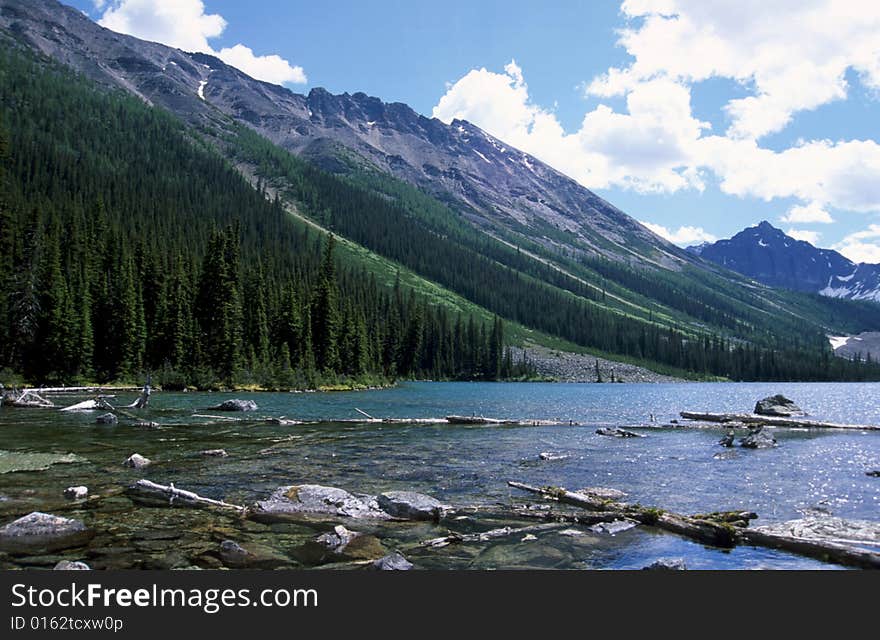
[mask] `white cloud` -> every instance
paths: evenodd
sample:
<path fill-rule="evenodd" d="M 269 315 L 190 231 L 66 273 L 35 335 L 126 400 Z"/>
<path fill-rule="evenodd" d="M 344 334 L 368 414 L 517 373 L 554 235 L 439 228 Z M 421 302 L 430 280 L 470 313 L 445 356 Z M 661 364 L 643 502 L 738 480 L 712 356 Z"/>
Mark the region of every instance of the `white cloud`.
<path fill-rule="evenodd" d="M 508 143 L 537 157 L 589 187 L 599 188 L 617 185 L 645 192 L 672 192 L 685 188 L 703 189 L 698 169 L 691 166 L 692 147 L 707 124 L 696 120 L 691 113 L 689 92 L 679 84 L 663 79 L 643 83 L 627 95 L 627 113 L 618 113 L 603 104 L 586 114 L 578 131 L 566 134 L 554 113 L 532 102 L 520 67 L 513 61 L 505 66 L 504 73 L 494 73 L 485 69 L 473 70 L 449 86 L 433 110 L 433 116 L 448 123 L 455 119 L 466 119 Z"/>
<path fill-rule="evenodd" d="M 877 42 L 880 31 L 880 3 L 868 1 L 856 3 L 833 0 L 740 0 L 736 2 L 697 0 L 625 0 L 620 9 L 631 25 L 621 31 L 619 42 L 634 59 L 628 66 L 611 69 L 589 85 L 589 92 L 603 96 L 624 94 L 641 82 L 657 77 L 668 77 L 684 83 L 693 83 L 716 77 L 733 79 L 749 89 L 754 95 L 730 100 L 724 108 L 731 120 L 728 136 L 755 138 L 783 129 L 797 111 L 812 109 L 847 96 L 846 70 L 854 69 L 867 87 L 880 88 L 880 59 Z"/>
<path fill-rule="evenodd" d="M 818 223 L 827 224 L 835 222 L 827 210 L 818 202 L 812 202 L 806 205 L 795 205 L 790 208 L 786 215 L 779 219 L 783 222 L 794 223 Z"/>
<path fill-rule="evenodd" d="M 306 83 L 307 79 L 302 67 L 292 65 L 286 60 L 275 54 L 258 56 L 247 46 L 239 44 L 215 52 L 208 41 L 221 35 L 227 24 L 225 19 L 218 14 L 206 14 L 202 0 L 108 0 L 99 0 L 94 4 L 99 11 L 107 5 L 98 23 L 110 30 L 161 43 L 187 51 L 208 53 L 260 80 L 276 83 Z"/>
<path fill-rule="evenodd" d="M 785 233 L 789 236 L 797 240 L 805 241 L 813 245 L 817 245 L 821 236 L 820 232 L 800 229 L 789 228 Z"/>
<path fill-rule="evenodd" d="M 644 226 L 663 238 L 677 245 L 686 246 L 706 242 L 713 242 L 717 240 L 717 237 L 705 231 L 703 228 L 691 226 L 682 226 L 674 231 L 664 226 L 644 221 L 638 221 Z"/>
<path fill-rule="evenodd" d="M 831 247 L 851 260 L 858 263 L 862 262 L 874 264 L 880 263 L 880 224 L 871 224 L 868 229 L 848 235 L 843 240 Z M 874 240 L 874 242 L 866 242 L 869 240 Z"/>
<path fill-rule="evenodd" d="M 302 84 L 308 82 L 302 66 L 291 66 L 288 61 L 277 55 L 256 56 L 250 48 L 241 44 L 237 44 L 232 47 L 221 49 L 216 55 L 223 61 L 243 71 L 254 78 L 277 84 L 291 83 Z"/>

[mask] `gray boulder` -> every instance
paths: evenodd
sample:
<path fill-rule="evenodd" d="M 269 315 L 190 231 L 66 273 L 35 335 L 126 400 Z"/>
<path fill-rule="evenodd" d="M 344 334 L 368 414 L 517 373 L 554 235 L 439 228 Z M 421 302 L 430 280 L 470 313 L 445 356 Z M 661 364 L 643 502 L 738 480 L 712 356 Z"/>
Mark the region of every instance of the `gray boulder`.
<path fill-rule="evenodd" d="M 118 423 L 118 419 L 116 415 L 112 413 L 106 413 L 98 416 L 95 420 L 95 424 L 109 424 L 114 425 Z"/>
<path fill-rule="evenodd" d="M 772 448 L 777 446 L 777 442 L 775 438 L 764 430 L 761 426 L 754 429 L 750 429 L 750 433 L 746 436 L 740 439 L 740 445 L 745 448 L 756 449 Z"/>
<path fill-rule="evenodd" d="M 442 517 L 445 509 L 444 505 L 437 500 L 424 494 L 408 491 L 388 491 L 377 496 L 377 502 L 381 510 L 393 517 L 411 520 L 423 520 L 436 521 Z"/>
<path fill-rule="evenodd" d="M 735 439 L 735 434 L 734 430 L 729 430 L 727 434 L 720 440 L 719 439 L 719 444 L 724 447 L 732 447 Z"/>
<path fill-rule="evenodd" d="M 342 489 L 312 484 L 304 484 L 278 488 L 267 500 L 257 502 L 251 509 L 251 518 L 261 522 L 275 522 L 306 515 L 324 515 L 336 517 L 346 517 L 356 519 L 370 519 L 387 520 L 390 516 L 380 508 L 375 498 L 370 496 L 352 494 Z"/>
<path fill-rule="evenodd" d="M 371 568 L 375 570 L 410 570 L 415 566 L 410 562 L 401 554 L 395 551 L 373 562 Z"/>
<path fill-rule="evenodd" d="M 62 560 L 57 563 L 52 570 L 91 570 L 90 566 L 84 562 L 80 561 L 76 561 Z"/>
<path fill-rule="evenodd" d="M 143 468 L 150 465 L 152 461 L 149 459 L 136 453 L 134 453 L 125 460 L 123 464 L 124 466 L 137 469 Z"/>
<path fill-rule="evenodd" d="M 645 570 L 674 571 L 680 571 L 687 570 L 687 566 L 685 562 L 682 558 L 662 558 L 642 568 Z"/>
<path fill-rule="evenodd" d="M 221 411 L 228 411 L 232 412 L 237 411 L 241 412 L 254 411 L 258 409 L 257 403 L 251 400 L 231 399 L 223 402 L 218 405 L 211 407 L 212 410 Z"/>
<path fill-rule="evenodd" d="M 94 536 L 94 532 L 87 528 L 82 521 L 39 512 L 33 512 L 0 528 L 0 551 L 6 551 L 15 554 L 23 554 L 42 553 L 85 545 Z"/>
<path fill-rule="evenodd" d="M 87 486 L 73 486 L 65 489 L 63 493 L 64 497 L 73 500 L 79 500 L 87 498 L 89 492 Z"/>
<path fill-rule="evenodd" d="M 780 394 L 767 397 L 757 402 L 754 411 L 755 414 L 768 416 L 783 417 L 801 416 L 805 415 L 804 411 L 791 400 Z"/>
<path fill-rule="evenodd" d="M 332 562 L 370 561 L 383 557 L 387 552 L 378 539 L 372 535 L 350 530 L 342 525 L 336 525 L 332 531 L 320 535 L 314 541 L 308 542 L 294 552 L 296 557 L 305 564 L 314 565 Z"/>

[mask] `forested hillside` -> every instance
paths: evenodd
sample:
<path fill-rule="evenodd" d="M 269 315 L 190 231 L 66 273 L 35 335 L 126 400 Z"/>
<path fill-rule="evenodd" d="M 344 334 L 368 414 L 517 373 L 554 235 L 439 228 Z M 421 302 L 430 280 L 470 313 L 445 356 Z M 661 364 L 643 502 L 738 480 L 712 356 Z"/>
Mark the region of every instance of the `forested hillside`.
<path fill-rule="evenodd" d="M 358 265 L 337 263 L 332 240 L 289 217 L 281 206 L 250 186 L 223 158 L 171 116 L 121 92 L 108 92 L 46 61 L 6 47 L 0 56 L 0 134 L 3 154 L 0 193 L 0 369 L 20 373 L 33 382 L 139 379 L 149 370 L 164 386 L 242 384 L 287 388 L 342 383 L 367 384 L 403 376 L 494 379 L 522 373 L 504 354 L 503 325 L 499 319 L 488 325 L 469 316 L 453 315 L 406 288 L 381 286 Z"/>

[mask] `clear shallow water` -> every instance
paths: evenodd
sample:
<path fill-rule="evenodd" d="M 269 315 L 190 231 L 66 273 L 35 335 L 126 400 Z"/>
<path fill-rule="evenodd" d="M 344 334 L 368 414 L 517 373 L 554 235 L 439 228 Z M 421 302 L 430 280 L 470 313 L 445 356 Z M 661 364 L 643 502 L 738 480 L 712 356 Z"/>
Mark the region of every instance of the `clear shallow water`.
<path fill-rule="evenodd" d="M 65 487 L 85 483 L 93 494 L 108 494 L 141 477 L 239 503 L 252 503 L 284 484 L 319 483 L 367 493 L 396 489 L 423 491 L 457 507 L 528 502 L 529 497 L 506 488 L 506 480 L 568 487 L 605 486 L 626 491 L 632 501 L 687 513 L 733 509 L 755 510 L 763 522 L 788 520 L 816 509 L 846 518 L 880 520 L 880 480 L 865 475 L 865 470 L 880 468 L 880 433 L 774 430 L 780 446 L 767 450 L 723 449 L 716 444 L 723 429 L 644 429 L 649 438 L 619 439 L 595 435 L 596 425 L 642 426 L 667 424 L 680 410 L 748 411 L 760 397 L 780 392 L 796 400 L 813 418 L 852 423 L 880 424 L 880 384 L 553 384 L 409 383 L 388 390 L 325 394 L 155 394 L 142 418 L 160 422 L 160 429 L 94 425 L 95 413 L 70 414 L 40 410 L 0 409 L 0 451 L 75 454 L 84 461 L 0 475 L 0 524 L 30 510 L 71 509 L 59 495 Z M 431 568 L 637 568 L 665 556 L 683 557 L 693 568 L 821 568 L 820 563 L 772 551 L 744 548 L 724 552 L 641 527 L 613 536 L 593 534 L 567 537 L 551 531 L 528 543 L 516 537 L 431 551 L 416 546 L 420 540 L 446 534 L 450 528 L 466 531 L 533 523 L 474 519 L 455 522 L 377 526 L 358 523 L 349 528 L 374 531 L 389 549 L 400 548 L 418 565 Z M 214 566 L 217 544 L 226 538 L 267 546 L 297 566 L 304 564 L 297 549 L 331 525 L 260 525 L 202 511 L 136 507 L 119 495 L 71 512 L 100 532 L 88 550 L 75 552 L 98 566 Z M 282 426 L 255 421 L 266 415 L 306 420 L 359 419 L 356 407 L 376 417 L 421 418 L 460 414 L 579 423 L 574 426 L 482 426 L 346 423 Z M 228 397 L 253 398 L 261 408 L 254 414 L 225 414 L 249 421 L 207 421 L 192 414 L 217 414 L 206 409 Z M 135 451 L 156 462 L 139 472 L 120 466 L 123 459 Z M 23 567 L 45 564 L 54 558 L 6 559 Z M 204 458 L 200 449 L 226 448 L 228 458 Z M 540 461 L 541 451 L 569 456 L 563 460 Z"/>

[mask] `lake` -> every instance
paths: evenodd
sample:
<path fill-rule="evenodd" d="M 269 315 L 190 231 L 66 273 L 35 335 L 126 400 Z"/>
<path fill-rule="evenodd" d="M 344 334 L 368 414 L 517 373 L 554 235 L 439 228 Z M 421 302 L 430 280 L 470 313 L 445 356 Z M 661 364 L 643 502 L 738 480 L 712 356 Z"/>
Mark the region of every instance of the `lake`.
<path fill-rule="evenodd" d="M 283 567 L 311 566 L 313 560 L 302 549 L 333 522 L 262 524 L 205 510 L 136 507 L 118 491 L 140 477 L 239 504 L 254 503 L 280 486 L 303 483 L 324 484 L 366 494 L 402 488 L 427 493 L 468 515 L 439 523 L 346 523 L 349 528 L 375 534 L 387 549 L 399 549 L 419 567 L 437 569 L 556 568 L 636 569 L 664 557 L 682 558 L 693 569 L 830 568 L 817 561 L 773 550 L 741 547 L 725 552 L 643 526 L 612 535 L 578 527 L 538 533 L 536 541 L 519 536 L 437 549 L 422 548 L 419 542 L 449 533 L 534 524 L 500 516 L 508 506 L 541 500 L 506 487 L 507 480 L 575 489 L 600 486 L 623 490 L 629 501 L 684 513 L 743 509 L 759 513 L 757 524 L 784 521 L 815 512 L 862 520 L 880 520 L 880 480 L 864 473 L 880 467 L 880 432 L 775 429 L 779 447 L 759 450 L 725 449 L 716 444 L 725 429 L 662 428 L 682 410 L 744 412 L 762 397 L 782 392 L 816 419 L 861 424 L 880 424 L 880 384 L 697 383 L 661 384 L 456 383 L 409 382 L 386 390 L 324 393 L 154 393 L 149 407 L 137 417 L 159 423 L 159 428 L 95 424 L 96 412 L 64 413 L 49 409 L 0 409 L 0 525 L 35 509 L 78 518 L 99 532 L 88 548 L 44 555 L 0 558 L 3 567 L 52 567 L 59 558 L 84 560 L 95 568 L 219 567 L 217 545 L 227 539 L 256 546 Z M 357 408 L 375 417 L 428 418 L 457 414 L 565 422 L 563 426 L 383 424 L 360 422 Z M 231 397 L 256 400 L 259 411 L 213 419 L 193 415 L 222 415 L 207 408 Z M 103 498 L 79 506 L 62 499 L 63 488 L 80 484 Z M 597 426 L 639 427 L 646 438 L 620 439 L 596 435 Z M 135 451 L 155 462 L 141 471 L 122 467 L 122 461 Z M 267 416 L 305 420 L 352 420 L 283 426 L 260 421 Z M 228 458 L 204 457 L 199 450 L 225 448 Z M 71 404 L 83 397 L 55 396 L 58 404 Z M 117 404 L 129 404 L 135 394 L 121 394 Z M 543 451 L 562 459 L 540 460 Z"/>

